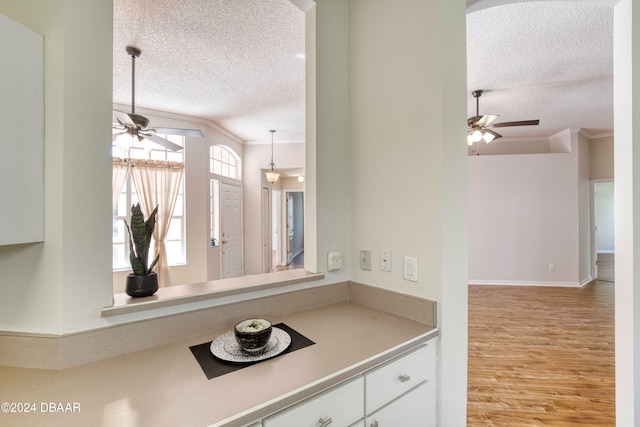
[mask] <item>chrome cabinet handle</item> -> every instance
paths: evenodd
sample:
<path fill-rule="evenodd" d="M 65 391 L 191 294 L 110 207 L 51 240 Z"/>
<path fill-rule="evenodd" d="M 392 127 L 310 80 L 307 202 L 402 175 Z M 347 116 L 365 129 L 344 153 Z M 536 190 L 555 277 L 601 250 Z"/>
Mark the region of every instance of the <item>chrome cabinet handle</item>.
<path fill-rule="evenodd" d="M 410 376 L 406 375 L 400 375 L 399 378 L 400 381 L 403 382 L 409 381 L 411 378 Z"/>
<path fill-rule="evenodd" d="M 332 423 L 332 419 L 330 417 L 328 418 L 319 418 L 320 427 L 324 427 L 327 426 Z"/>

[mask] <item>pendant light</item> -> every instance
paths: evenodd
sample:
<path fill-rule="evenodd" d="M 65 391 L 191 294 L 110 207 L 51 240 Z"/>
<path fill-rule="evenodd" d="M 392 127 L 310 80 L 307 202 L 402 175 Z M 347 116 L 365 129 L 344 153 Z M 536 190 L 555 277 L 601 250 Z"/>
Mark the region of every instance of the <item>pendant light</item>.
<path fill-rule="evenodd" d="M 265 173 L 267 180 L 272 184 L 278 181 L 279 177 L 280 174 L 278 173 L 273 160 L 273 134 L 277 131 L 275 130 L 268 130 L 271 134 L 271 161 L 269 165 L 269 168 Z"/>

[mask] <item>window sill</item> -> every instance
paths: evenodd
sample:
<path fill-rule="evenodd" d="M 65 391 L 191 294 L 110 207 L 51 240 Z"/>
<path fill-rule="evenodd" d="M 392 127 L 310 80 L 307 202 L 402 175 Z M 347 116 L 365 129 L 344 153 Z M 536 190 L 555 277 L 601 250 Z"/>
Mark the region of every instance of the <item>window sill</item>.
<path fill-rule="evenodd" d="M 114 306 L 102 308 L 101 317 L 107 317 L 190 303 L 256 291 L 270 289 L 285 285 L 289 285 L 324 279 L 324 273 L 309 273 L 302 269 L 291 270 L 264 274 L 251 275 L 242 277 L 167 287 L 160 288 L 154 295 L 142 298 L 132 298 L 124 293 L 114 294 Z"/>

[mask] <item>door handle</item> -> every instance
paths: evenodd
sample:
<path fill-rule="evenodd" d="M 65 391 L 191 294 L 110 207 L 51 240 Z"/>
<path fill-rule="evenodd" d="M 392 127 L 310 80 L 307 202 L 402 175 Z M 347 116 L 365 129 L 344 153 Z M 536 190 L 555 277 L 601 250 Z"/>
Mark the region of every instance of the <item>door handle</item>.
<path fill-rule="evenodd" d="M 226 244 L 229 242 L 226 240 L 222 240 L 221 242 L 222 244 Z"/>

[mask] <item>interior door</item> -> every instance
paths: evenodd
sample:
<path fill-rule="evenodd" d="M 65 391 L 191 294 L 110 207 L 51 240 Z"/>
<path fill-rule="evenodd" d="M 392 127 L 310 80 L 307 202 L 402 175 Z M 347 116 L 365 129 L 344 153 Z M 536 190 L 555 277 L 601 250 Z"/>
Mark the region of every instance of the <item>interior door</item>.
<path fill-rule="evenodd" d="M 221 232 L 222 273 L 221 278 L 239 277 L 243 275 L 243 249 L 242 204 L 242 187 L 238 184 L 223 182 L 221 188 L 222 195 Z"/>

